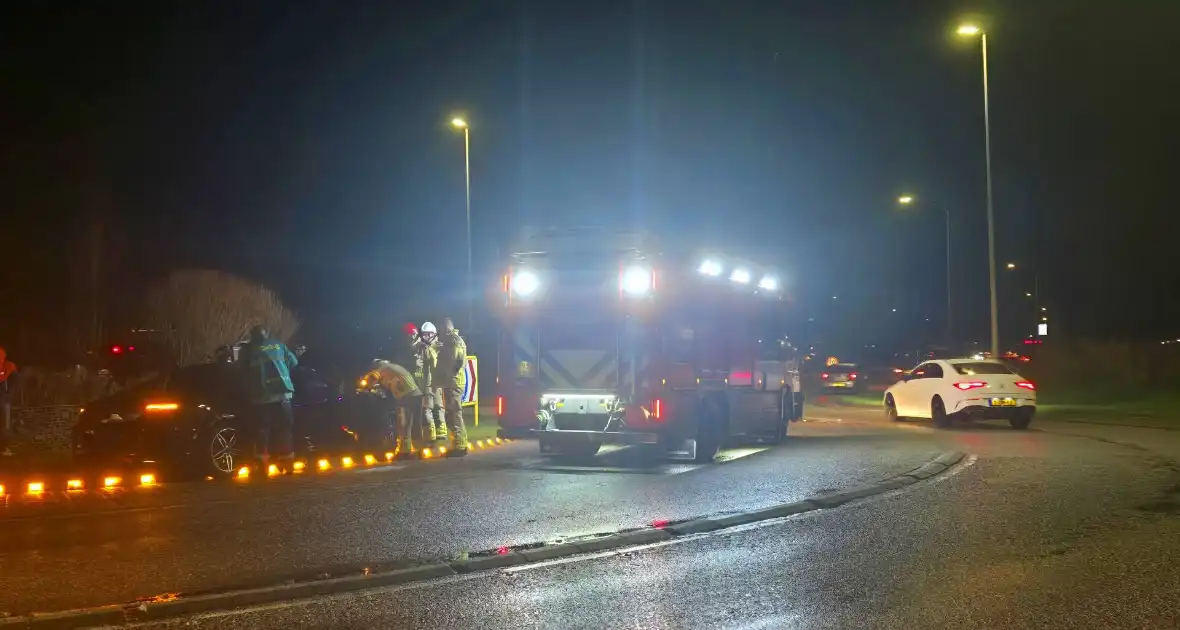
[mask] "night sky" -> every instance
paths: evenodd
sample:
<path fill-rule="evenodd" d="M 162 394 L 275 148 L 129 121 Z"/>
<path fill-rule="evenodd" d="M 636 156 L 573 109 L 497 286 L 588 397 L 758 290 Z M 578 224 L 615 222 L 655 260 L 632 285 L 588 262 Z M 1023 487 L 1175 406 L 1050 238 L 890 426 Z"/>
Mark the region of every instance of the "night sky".
<path fill-rule="evenodd" d="M 406 311 L 439 313 L 461 303 L 465 262 L 462 136 L 448 126 L 452 114 L 471 121 L 476 271 L 496 276 L 497 245 L 521 224 L 589 224 L 651 227 L 680 242 L 740 248 L 783 268 L 799 308 L 869 336 L 891 317 L 900 326 L 938 326 L 945 314 L 943 209 L 952 216 L 956 307 L 962 332 L 986 340 L 987 270 L 980 46 L 952 35 L 961 16 L 980 16 L 989 29 L 994 182 L 999 264 L 1018 263 L 999 277 L 1006 338 L 1018 337 L 1034 275 L 1058 333 L 1081 337 L 1153 338 L 1180 334 L 1180 256 L 1173 188 L 1180 137 L 1175 111 L 1180 3 L 1162 1 L 1027 0 L 960 5 L 954 2 L 605 1 L 255 2 L 54 2 L 4 10 L 0 65 L 4 72 L 1 252 L 4 260 L 2 342 L 71 327 L 85 280 L 88 237 L 102 227 L 104 305 L 113 320 L 126 313 L 146 282 L 182 265 L 235 271 L 273 286 L 317 329 L 387 321 L 392 328 Z M 908 191 L 920 197 L 915 207 L 900 211 L 893 200 Z"/>

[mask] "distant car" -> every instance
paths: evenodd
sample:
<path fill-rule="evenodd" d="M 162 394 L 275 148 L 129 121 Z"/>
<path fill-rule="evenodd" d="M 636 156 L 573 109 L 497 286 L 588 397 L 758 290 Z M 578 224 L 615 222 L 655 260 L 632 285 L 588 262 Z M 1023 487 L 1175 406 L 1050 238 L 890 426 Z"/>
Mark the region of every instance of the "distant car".
<path fill-rule="evenodd" d="M 852 392 L 864 390 L 864 376 L 860 371 L 858 365 L 849 363 L 838 363 L 826 367 L 820 374 L 823 391 L 835 391 Z"/>
<path fill-rule="evenodd" d="M 886 390 L 883 401 L 887 415 L 894 421 L 906 418 L 929 418 L 938 427 L 948 427 L 955 419 L 1006 419 L 1014 429 L 1026 429 L 1036 413 L 1036 385 L 999 361 L 971 359 L 930 360 L 920 364 L 907 376 Z"/>
<path fill-rule="evenodd" d="M 250 406 L 240 393 L 241 367 L 231 363 L 207 363 L 177 369 L 86 405 L 74 429 L 72 447 L 75 460 L 81 464 L 115 468 L 148 466 L 191 475 L 227 476 L 252 460 Z M 375 449 L 390 446 L 389 406 L 376 397 L 331 383 L 313 369 L 301 365 L 292 371 L 295 449 L 304 455 L 319 451 L 346 448 L 362 441 L 363 446 Z"/>

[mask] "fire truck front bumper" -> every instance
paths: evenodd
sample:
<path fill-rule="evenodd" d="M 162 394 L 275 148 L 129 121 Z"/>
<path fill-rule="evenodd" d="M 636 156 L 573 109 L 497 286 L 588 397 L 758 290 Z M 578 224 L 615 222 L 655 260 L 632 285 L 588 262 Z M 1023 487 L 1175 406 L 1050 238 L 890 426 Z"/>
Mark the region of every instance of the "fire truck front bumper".
<path fill-rule="evenodd" d="M 652 433 L 628 431 L 624 432 L 614 431 L 610 432 L 585 430 L 552 430 L 534 429 L 529 431 L 530 436 L 545 442 L 561 444 L 576 443 L 588 443 L 620 445 L 656 444 L 660 443 L 660 434 Z"/>

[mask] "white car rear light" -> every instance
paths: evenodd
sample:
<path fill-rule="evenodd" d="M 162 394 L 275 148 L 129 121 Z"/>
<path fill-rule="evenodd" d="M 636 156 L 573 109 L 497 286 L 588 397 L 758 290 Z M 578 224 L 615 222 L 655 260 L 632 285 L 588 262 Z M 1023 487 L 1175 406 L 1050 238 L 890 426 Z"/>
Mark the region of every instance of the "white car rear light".
<path fill-rule="evenodd" d="M 1017 387 L 1035 391 L 1035 386 L 1032 382 L 1024 381 L 1019 381 L 1015 383 Z"/>
<path fill-rule="evenodd" d="M 962 382 L 954 383 L 954 387 L 962 391 L 966 391 L 972 389 L 985 387 L 987 384 L 986 382 L 978 381 L 972 381 L 970 382 Z"/>

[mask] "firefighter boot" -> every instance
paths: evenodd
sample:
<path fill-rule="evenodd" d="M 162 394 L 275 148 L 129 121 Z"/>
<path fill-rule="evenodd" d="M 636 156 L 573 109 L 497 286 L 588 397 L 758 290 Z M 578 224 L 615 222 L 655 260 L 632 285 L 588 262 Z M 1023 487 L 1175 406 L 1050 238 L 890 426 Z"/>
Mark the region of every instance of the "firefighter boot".
<path fill-rule="evenodd" d="M 413 443 L 412 438 L 406 437 L 399 437 L 397 441 L 397 446 L 395 450 L 397 460 L 417 459 L 417 453 Z"/>

